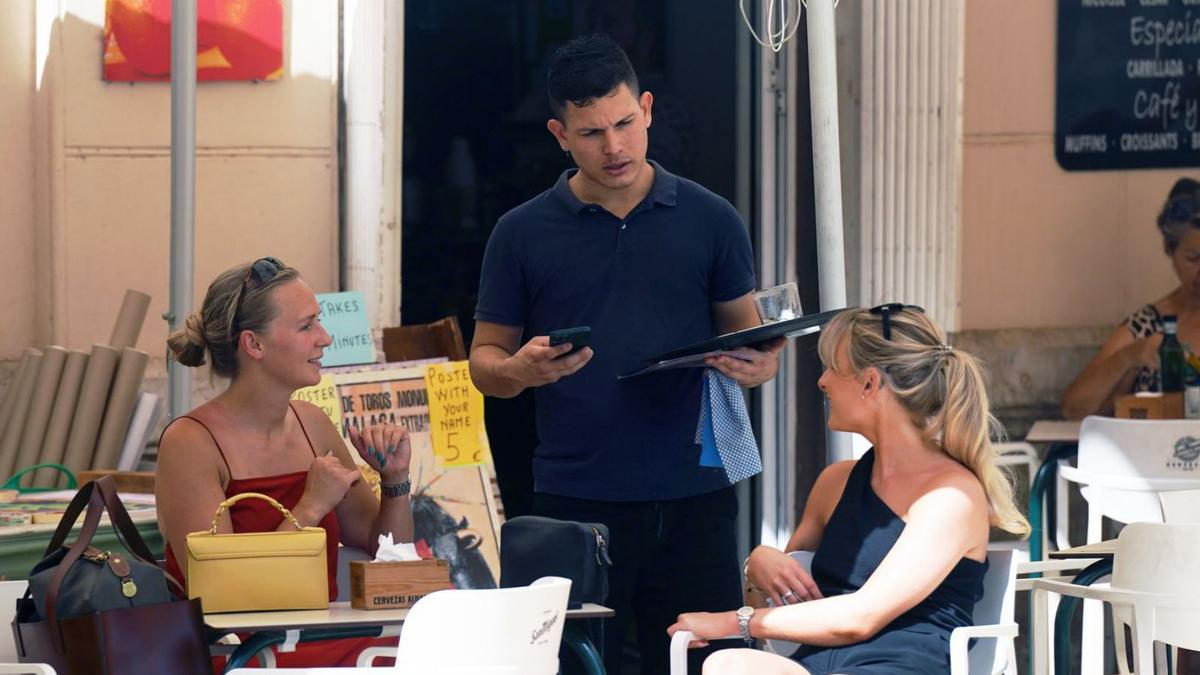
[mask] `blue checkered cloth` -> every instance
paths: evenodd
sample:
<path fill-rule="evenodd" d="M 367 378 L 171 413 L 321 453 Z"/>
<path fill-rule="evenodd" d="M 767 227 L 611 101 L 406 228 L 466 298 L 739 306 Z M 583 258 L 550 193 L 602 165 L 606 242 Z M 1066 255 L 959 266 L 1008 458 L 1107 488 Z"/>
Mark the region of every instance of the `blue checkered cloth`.
<path fill-rule="evenodd" d="M 759 473 L 763 470 L 759 449 L 753 434 L 749 417 L 741 387 L 736 381 L 713 368 L 705 368 L 700 415 L 697 426 L 695 442 L 701 445 L 700 466 L 724 469 L 729 483 L 733 484 Z"/>

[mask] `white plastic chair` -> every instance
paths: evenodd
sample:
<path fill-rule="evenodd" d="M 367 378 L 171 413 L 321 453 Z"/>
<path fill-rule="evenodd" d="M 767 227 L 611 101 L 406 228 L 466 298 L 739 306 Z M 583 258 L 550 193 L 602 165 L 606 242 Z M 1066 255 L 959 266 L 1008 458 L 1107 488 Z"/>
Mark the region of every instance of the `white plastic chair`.
<path fill-rule="evenodd" d="M 1200 523 L 1200 489 L 1195 490 L 1182 490 L 1159 493 L 1159 498 L 1162 509 L 1164 522 L 1171 523 L 1191 524 Z"/>
<path fill-rule="evenodd" d="M 1081 586 L 1058 580 L 1034 580 L 1035 605 L 1034 626 L 1034 673 L 1045 674 L 1049 671 L 1048 646 L 1049 618 L 1039 600 L 1049 592 L 1110 603 L 1113 616 L 1116 659 L 1120 673 L 1148 674 L 1154 670 L 1155 642 L 1190 649 L 1200 649 L 1200 595 L 1194 582 L 1194 568 L 1200 557 L 1200 524 L 1150 523 L 1133 523 L 1124 528 L 1118 538 L 1111 584 Z M 1135 646 L 1133 664 L 1126 663 L 1125 627 L 1130 630 Z"/>
<path fill-rule="evenodd" d="M 989 568 L 983 582 L 984 594 L 973 610 L 974 625 L 955 629 L 950 635 L 951 675 L 1016 675 L 1016 663 L 1014 641 L 1019 629 L 1014 620 L 1015 584 L 1019 554 L 1007 549 L 988 549 Z M 679 631 L 672 638 L 670 649 L 671 675 L 687 675 L 687 645 L 696 638 L 690 631 Z M 779 640 L 766 640 L 767 650 L 778 654 L 789 655 L 799 646 L 795 643 Z M 808 568 L 812 557 L 812 552 L 801 551 L 790 554 Z M 727 636 L 732 640 L 740 636 Z"/>
<path fill-rule="evenodd" d="M 1035 449 L 1030 443 L 1022 441 L 1005 442 L 993 443 L 993 448 L 997 456 L 997 464 L 1004 466 L 1013 466 L 1024 465 L 1026 469 L 1026 479 L 1030 488 L 1040 465 L 1040 459 Z"/>
<path fill-rule="evenodd" d="M 1088 509 L 1086 544 L 1102 541 L 1102 522 L 1105 517 L 1125 524 L 1142 522 L 1159 523 L 1163 521 L 1160 493 L 1200 488 L 1200 420 L 1134 420 L 1089 416 L 1081 423 L 1077 466 L 1061 465 L 1059 471 L 1062 479 L 1079 484 Z M 1081 670 L 1084 675 L 1094 675 L 1102 671 L 1103 640 L 1100 602 L 1084 601 L 1083 634 L 1081 650 Z"/>
<path fill-rule="evenodd" d="M 274 672 L 314 675 L 343 675 L 356 672 L 401 673 L 463 675 L 556 675 L 559 665 L 558 658 L 571 581 L 560 577 L 543 577 L 527 587 L 495 589 L 438 591 L 425 596 L 414 605 L 403 626 L 396 655 L 397 665 L 392 668 L 334 668 L 278 669 Z M 230 674 L 257 675 L 261 669 L 239 668 Z"/>
<path fill-rule="evenodd" d="M 16 613 L 16 601 L 24 596 L 27 588 L 27 581 L 18 581 L 0 581 L 0 674 L 16 674 L 55 675 L 55 671 L 51 666 L 44 664 L 17 664 L 18 657 L 11 626 Z"/>

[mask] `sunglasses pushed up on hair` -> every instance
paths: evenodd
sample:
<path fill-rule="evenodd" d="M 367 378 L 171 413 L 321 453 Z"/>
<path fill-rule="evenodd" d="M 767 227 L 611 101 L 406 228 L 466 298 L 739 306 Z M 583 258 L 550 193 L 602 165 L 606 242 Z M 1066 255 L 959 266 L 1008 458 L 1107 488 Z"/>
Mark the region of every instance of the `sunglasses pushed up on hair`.
<path fill-rule="evenodd" d="M 256 283 L 256 287 L 260 288 L 271 282 L 282 270 L 286 269 L 286 265 L 276 258 L 271 256 L 256 259 L 248 268 L 235 298 L 234 319 L 230 324 L 230 336 L 234 335 L 237 323 L 236 319 L 241 309 L 241 302 L 247 291 L 247 286 L 252 278 Z"/>
<path fill-rule="evenodd" d="M 890 315 L 908 310 L 925 314 L 924 308 L 919 306 L 900 303 L 886 303 L 871 308 L 868 310 L 872 315 L 881 315 L 882 334 L 885 340 L 891 341 L 891 330 Z"/>

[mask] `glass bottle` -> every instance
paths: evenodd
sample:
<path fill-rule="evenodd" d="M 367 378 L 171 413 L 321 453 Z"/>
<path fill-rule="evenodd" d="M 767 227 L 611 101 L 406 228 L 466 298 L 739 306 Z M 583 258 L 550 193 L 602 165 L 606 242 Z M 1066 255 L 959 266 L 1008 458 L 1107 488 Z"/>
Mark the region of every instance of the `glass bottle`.
<path fill-rule="evenodd" d="M 1165 393 L 1182 391 L 1184 386 L 1185 368 L 1183 349 L 1177 337 L 1177 317 L 1173 315 L 1167 315 L 1162 317 L 1163 331 L 1163 336 L 1158 353 L 1161 391 Z"/>

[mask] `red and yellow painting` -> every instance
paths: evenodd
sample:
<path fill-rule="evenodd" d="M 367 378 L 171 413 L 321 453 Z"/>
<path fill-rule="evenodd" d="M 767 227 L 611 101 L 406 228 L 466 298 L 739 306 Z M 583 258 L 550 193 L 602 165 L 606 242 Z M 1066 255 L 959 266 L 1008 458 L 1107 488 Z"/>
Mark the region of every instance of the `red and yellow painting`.
<path fill-rule="evenodd" d="M 281 79 L 283 67 L 283 0 L 197 0 L 197 79 L 202 81 L 229 80 L 276 80 Z M 106 17 L 104 31 L 104 80 L 109 81 L 170 81 L 171 0 L 106 0 Z"/>

